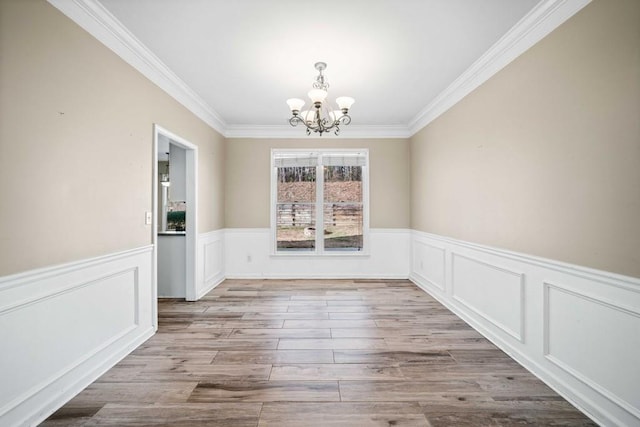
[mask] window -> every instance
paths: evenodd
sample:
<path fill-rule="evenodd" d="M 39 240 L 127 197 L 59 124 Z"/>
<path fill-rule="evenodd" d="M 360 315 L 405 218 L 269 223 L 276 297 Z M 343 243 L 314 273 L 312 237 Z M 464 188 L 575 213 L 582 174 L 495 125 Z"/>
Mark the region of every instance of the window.
<path fill-rule="evenodd" d="M 316 150 L 312 151 L 292 150 L 272 150 L 272 218 L 273 252 L 277 254 L 361 254 L 366 251 L 368 237 L 368 154 L 367 150 Z"/>

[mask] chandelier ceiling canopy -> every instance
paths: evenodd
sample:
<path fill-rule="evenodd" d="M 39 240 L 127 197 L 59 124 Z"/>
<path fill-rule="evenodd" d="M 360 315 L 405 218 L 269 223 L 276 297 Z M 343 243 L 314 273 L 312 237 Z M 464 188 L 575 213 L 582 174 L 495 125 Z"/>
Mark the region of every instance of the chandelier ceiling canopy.
<path fill-rule="evenodd" d="M 324 132 L 333 131 L 336 136 L 340 131 L 340 125 L 347 125 L 351 122 L 351 118 L 347 113 L 354 102 L 353 98 L 344 96 L 336 98 L 336 102 L 338 109 L 334 110 L 327 99 L 329 85 L 323 73 L 327 66 L 325 62 L 316 62 L 315 67 L 319 73 L 313 84 L 313 88 L 308 92 L 308 96 L 311 100 L 312 105 L 310 109 L 306 110 L 301 110 L 306 101 L 298 98 L 291 98 L 286 101 L 291 111 L 292 115 L 288 122 L 294 127 L 301 123 L 306 126 L 307 135 L 311 135 L 312 132 L 317 133 L 321 136 Z"/>

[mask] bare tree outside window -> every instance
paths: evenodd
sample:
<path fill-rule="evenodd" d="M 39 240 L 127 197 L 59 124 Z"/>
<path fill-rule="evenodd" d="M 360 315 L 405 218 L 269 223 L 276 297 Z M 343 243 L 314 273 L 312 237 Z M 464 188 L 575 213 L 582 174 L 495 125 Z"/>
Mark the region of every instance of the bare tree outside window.
<path fill-rule="evenodd" d="M 316 181 L 316 167 L 305 166 L 301 167 L 278 167 L 277 196 L 277 250 L 313 250 L 315 246 L 315 233 Z"/>
<path fill-rule="evenodd" d="M 363 250 L 363 223 L 362 166 L 324 166 L 324 246 L 325 250 Z"/>
<path fill-rule="evenodd" d="M 322 151 L 310 153 L 288 152 L 274 154 L 275 208 L 275 235 L 277 252 L 289 252 L 293 251 L 314 253 L 333 252 L 355 252 L 364 250 L 364 237 L 365 205 L 364 184 L 366 160 L 366 153 L 344 151 L 326 152 Z"/>

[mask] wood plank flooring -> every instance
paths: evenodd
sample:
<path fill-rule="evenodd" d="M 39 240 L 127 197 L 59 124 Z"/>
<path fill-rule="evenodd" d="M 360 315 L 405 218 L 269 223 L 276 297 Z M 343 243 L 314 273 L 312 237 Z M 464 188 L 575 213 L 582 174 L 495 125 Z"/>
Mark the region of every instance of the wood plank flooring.
<path fill-rule="evenodd" d="M 44 426 L 134 426 L 153 425 L 182 426 L 459 426 L 594 426 L 593 422 L 424 292 L 407 281 L 335 280 L 227 280 L 198 302 L 159 301 L 159 332 L 45 421 Z"/>

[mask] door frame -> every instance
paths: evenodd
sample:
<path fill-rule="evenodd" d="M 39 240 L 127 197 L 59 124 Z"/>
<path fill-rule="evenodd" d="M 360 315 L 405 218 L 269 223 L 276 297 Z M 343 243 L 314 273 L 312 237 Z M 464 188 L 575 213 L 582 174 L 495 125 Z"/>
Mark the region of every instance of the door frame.
<path fill-rule="evenodd" d="M 158 235 L 157 231 L 159 218 L 158 207 L 158 140 L 160 135 L 169 138 L 170 142 L 186 150 L 186 203 L 187 207 L 186 218 L 186 233 L 185 237 L 186 255 L 185 300 L 194 302 L 197 298 L 196 272 L 197 268 L 197 225 L 198 163 L 198 147 L 187 140 L 155 123 L 153 127 L 153 186 L 152 190 L 153 216 L 152 222 L 153 264 L 153 316 L 157 330 L 157 253 Z"/>

